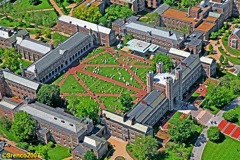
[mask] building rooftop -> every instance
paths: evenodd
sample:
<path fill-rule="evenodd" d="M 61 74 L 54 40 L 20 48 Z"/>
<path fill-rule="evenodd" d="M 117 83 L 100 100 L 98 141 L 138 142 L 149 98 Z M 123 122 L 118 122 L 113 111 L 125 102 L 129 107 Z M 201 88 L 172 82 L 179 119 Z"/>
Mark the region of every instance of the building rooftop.
<path fill-rule="evenodd" d="M 152 114 L 152 112 L 162 101 L 166 100 L 165 94 L 161 91 L 153 90 L 153 91 L 146 95 L 141 101 L 137 103 L 135 107 L 129 112 L 128 117 L 130 117 L 130 120 L 132 117 L 136 117 L 135 118 L 138 123 L 144 124 L 147 121 L 150 116 L 151 118 L 150 114 Z"/>
<path fill-rule="evenodd" d="M 37 82 L 35 82 L 31 80 L 27 79 L 15 74 L 9 72 L 3 71 L 3 74 L 5 78 L 6 79 L 10 81 L 14 82 L 23 86 L 25 86 L 34 90 L 37 90 L 39 88 L 40 84 Z"/>
<path fill-rule="evenodd" d="M 169 53 L 172 54 L 183 57 L 187 57 L 191 54 L 188 52 L 184 51 L 174 48 L 170 48 Z"/>
<path fill-rule="evenodd" d="M 191 7 L 191 10 L 196 11 L 202 10 L 200 9 L 202 8 L 195 6 Z"/>
<path fill-rule="evenodd" d="M 240 28 L 234 28 L 232 35 L 233 34 L 235 34 L 239 39 L 240 37 Z"/>
<path fill-rule="evenodd" d="M 59 127 L 65 129 L 74 133 L 78 134 L 78 132 L 81 132 L 86 129 L 85 128 L 83 124 L 82 125 L 81 120 L 71 115 L 64 112 L 65 111 L 58 108 L 53 108 L 51 107 L 38 102 L 34 103 L 28 104 L 24 104 L 17 109 L 20 110 L 21 110 L 26 112 L 33 116 L 35 119 L 45 121 L 52 124 L 56 127 Z"/>
<path fill-rule="evenodd" d="M 147 33 L 152 35 L 153 36 L 161 37 L 174 41 L 178 42 L 183 41 L 183 38 L 181 33 L 173 31 L 171 31 L 171 35 L 169 34 L 169 30 L 165 29 L 166 28 L 157 27 L 140 22 L 136 21 L 134 22 L 129 22 L 125 24 L 125 27 L 130 29 L 131 30 L 135 30 Z"/>
<path fill-rule="evenodd" d="M 62 43 L 59 45 L 54 49 L 49 52 L 44 56 L 35 62 L 27 68 L 27 71 L 34 73 L 34 70 L 37 69 L 38 73 L 42 72 L 43 71 L 50 66 L 56 61 L 62 57 L 66 52 L 71 50 L 86 40 L 86 39 L 90 36 L 84 33 L 76 32 L 75 34 L 70 37 Z M 63 52 L 65 53 L 62 53 Z"/>
<path fill-rule="evenodd" d="M 173 82 L 176 78 L 174 74 L 168 73 L 157 73 L 154 77 L 154 83 L 163 84 L 161 85 L 166 85 L 167 79 L 169 77 L 171 77 L 173 80 Z"/>
<path fill-rule="evenodd" d="M 205 20 L 212 22 L 216 22 L 217 20 L 217 18 L 216 17 L 208 16 Z"/>
<path fill-rule="evenodd" d="M 51 50 L 50 46 L 49 45 L 49 44 L 34 40 L 30 38 L 25 39 L 17 38 L 17 44 L 22 47 L 29 49 L 33 51 L 35 51 L 42 54 L 45 54 Z"/>
<path fill-rule="evenodd" d="M 218 18 L 222 15 L 221 14 L 214 12 L 209 12 L 209 16 Z"/>
<path fill-rule="evenodd" d="M 4 97 L 0 102 L 0 109 L 2 107 L 6 108 L 10 110 L 14 110 L 19 104 L 19 103 L 12 100 L 8 98 Z"/>
<path fill-rule="evenodd" d="M 0 26 L 0 37 L 7 39 L 11 37 L 13 35 L 11 34 L 9 34 L 9 30 L 10 32 L 11 33 L 10 29 Z"/>
<path fill-rule="evenodd" d="M 162 13 L 164 13 L 168 8 L 169 10 L 169 5 L 168 5 L 164 3 L 165 4 L 162 4 L 152 12 L 156 12 L 160 15 L 162 15 Z"/>
<path fill-rule="evenodd" d="M 183 70 L 182 78 L 184 78 L 182 79 L 186 78 L 186 76 L 188 76 L 191 71 L 195 68 L 196 68 L 196 66 L 200 65 L 200 60 L 198 56 L 199 55 L 191 55 L 189 56 L 183 60 L 183 63 L 186 63 L 186 66 L 182 66 L 181 64 L 177 67 L 175 68 L 182 68 Z"/>
<path fill-rule="evenodd" d="M 108 28 L 92 23 L 79 19 L 64 15 L 63 15 L 59 17 L 58 20 L 68 23 L 69 23 L 73 24 L 77 26 L 77 25 L 83 28 L 92 29 L 94 31 L 107 34 L 110 34 L 111 30 L 112 29 Z"/>
<path fill-rule="evenodd" d="M 213 60 L 212 58 L 205 57 L 201 57 L 200 60 L 201 62 L 209 64 L 212 64 Z"/>
<path fill-rule="evenodd" d="M 204 21 L 196 28 L 196 30 L 205 32 L 205 33 L 211 30 L 215 25 L 214 23 L 211 23 Z"/>
<path fill-rule="evenodd" d="M 127 47 L 132 50 L 135 51 L 142 53 L 146 53 L 148 51 L 154 52 L 160 47 L 157 45 L 153 44 L 143 41 L 137 39 L 133 39 L 128 42 L 127 43 L 128 46 Z"/>
<path fill-rule="evenodd" d="M 90 136 L 86 136 L 85 135 L 84 140 L 82 145 L 87 146 L 85 147 L 93 149 L 98 150 L 100 149 L 102 145 L 106 143 L 106 140 L 104 140 L 94 135 Z"/>
<path fill-rule="evenodd" d="M 183 21 L 189 22 L 190 23 L 195 24 L 198 22 L 196 21 L 192 18 L 191 17 L 187 17 L 187 12 L 171 8 L 170 8 L 168 9 L 164 12 L 163 12 L 162 16 L 167 17 L 169 17 Z"/>
<path fill-rule="evenodd" d="M 126 120 L 124 123 L 123 118 L 123 117 L 114 113 L 108 112 L 110 111 L 102 110 L 102 114 L 104 115 L 105 114 L 107 118 L 108 118 L 116 122 L 126 126 L 134 129 L 143 133 L 147 133 L 147 132 L 149 128 L 148 126 L 143 125 L 139 123 L 134 123 L 132 126 L 131 121 L 132 120 Z"/>

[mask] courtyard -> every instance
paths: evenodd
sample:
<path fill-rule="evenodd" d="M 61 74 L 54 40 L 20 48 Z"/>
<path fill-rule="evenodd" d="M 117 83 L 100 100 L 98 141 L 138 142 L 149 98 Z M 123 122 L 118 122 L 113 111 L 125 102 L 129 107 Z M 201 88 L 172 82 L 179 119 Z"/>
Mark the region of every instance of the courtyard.
<path fill-rule="evenodd" d="M 120 102 L 120 96 L 124 93 L 128 93 L 133 99 L 135 104 L 137 102 L 141 99 L 146 95 L 146 73 L 151 70 L 152 62 L 137 56 L 131 54 L 118 51 L 115 51 L 111 48 L 105 48 L 101 47 L 94 50 L 90 53 L 76 66 L 70 69 L 56 80 L 52 83 L 59 85 L 60 87 L 61 96 L 67 99 L 70 105 L 73 100 L 71 99 L 77 99 L 81 102 L 88 103 L 89 101 L 93 101 L 99 105 L 101 109 L 105 109 L 112 112 L 117 113 L 121 113 L 121 108 L 123 107 Z"/>

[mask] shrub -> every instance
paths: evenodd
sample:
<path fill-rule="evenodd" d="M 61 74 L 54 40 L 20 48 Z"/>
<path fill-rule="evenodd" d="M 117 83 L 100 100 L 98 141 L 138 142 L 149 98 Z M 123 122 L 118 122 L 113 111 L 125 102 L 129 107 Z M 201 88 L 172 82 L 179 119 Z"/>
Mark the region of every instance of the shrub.
<path fill-rule="evenodd" d="M 207 135 L 210 140 L 210 141 L 217 142 L 221 139 L 221 133 L 219 129 L 217 128 L 219 127 L 213 126 L 209 128 L 207 132 Z"/>
<path fill-rule="evenodd" d="M 47 146 L 49 149 L 54 147 L 54 143 L 50 141 L 47 145 Z"/>
<path fill-rule="evenodd" d="M 234 110 L 232 110 L 225 112 L 223 115 L 224 119 L 228 121 L 233 123 L 238 122 L 238 114 L 235 113 Z"/>
<path fill-rule="evenodd" d="M 19 142 L 16 146 L 22 149 L 27 150 L 29 146 L 30 145 L 26 142 Z"/>

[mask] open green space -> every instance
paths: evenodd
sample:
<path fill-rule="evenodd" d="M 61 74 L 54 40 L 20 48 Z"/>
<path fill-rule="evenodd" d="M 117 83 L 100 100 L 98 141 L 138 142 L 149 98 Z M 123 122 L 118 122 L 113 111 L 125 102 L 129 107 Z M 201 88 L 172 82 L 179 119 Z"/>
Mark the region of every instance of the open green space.
<path fill-rule="evenodd" d="M 84 82 L 91 91 L 96 94 L 107 93 L 109 94 L 110 93 L 116 94 L 125 93 L 127 92 L 131 94 L 134 94 L 135 92 L 119 86 L 111 83 L 110 82 L 106 82 L 102 80 L 96 78 L 79 72 L 77 72 L 78 77 L 84 81 Z"/>
<path fill-rule="evenodd" d="M 239 141 L 233 139 L 227 136 L 226 135 L 226 139 L 221 143 L 214 143 L 210 141 L 208 141 L 206 145 L 202 156 L 202 160 L 214 160 L 212 159 L 221 160 L 238 160 L 240 156 L 240 145 Z"/>
<path fill-rule="evenodd" d="M 12 141 L 17 142 L 17 139 L 13 133 L 8 130 L 5 130 L 7 129 L 1 126 L 0 127 L 0 135 Z"/>
<path fill-rule="evenodd" d="M 171 124 L 176 124 L 182 114 L 181 112 L 176 112 L 169 120 L 168 122 Z"/>
<path fill-rule="evenodd" d="M 22 59 L 21 62 L 23 65 L 23 66 L 25 69 L 32 64 L 32 62 L 27 60 Z M 20 69 L 16 70 L 16 72 L 14 73 L 19 74 L 21 73 L 21 69 L 19 68 Z"/>
<path fill-rule="evenodd" d="M 136 61 L 133 65 L 145 66 L 149 66 L 151 65 L 145 62 L 140 61 Z"/>
<path fill-rule="evenodd" d="M 1 26 L 8 27 L 16 27 L 29 28 L 34 27 L 29 24 L 25 24 L 27 23 L 17 21 L 10 18 L 3 18 L 5 19 L 1 19 Z"/>
<path fill-rule="evenodd" d="M 28 7 L 32 10 L 33 10 L 48 9 L 53 8 L 49 3 L 49 1 L 47 0 L 43 0 L 39 1 L 42 2 L 37 5 L 31 5 L 29 1 L 30 0 L 22 0 L 20 1 L 23 6 Z"/>
<path fill-rule="evenodd" d="M 136 75 L 146 84 L 146 73 L 149 71 L 151 71 L 151 68 L 133 68 L 135 67 L 131 68 L 131 70 L 135 73 L 136 71 Z"/>
<path fill-rule="evenodd" d="M 61 76 L 56 79 L 53 83 L 53 84 L 58 85 L 63 78 L 65 74 L 62 74 Z"/>
<path fill-rule="evenodd" d="M 85 89 L 80 85 L 74 77 L 73 75 L 69 75 L 65 80 L 62 86 L 60 86 L 60 92 L 63 93 L 86 93 Z"/>
<path fill-rule="evenodd" d="M 56 147 L 49 149 L 48 153 L 49 157 L 49 160 L 61 160 L 65 158 L 70 157 L 71 155 L 68 148 L 58 145 L 56 145 Z"/>
<path fill-rule="evenodd" d="M 114 113 L 118 110 L 122 110 L 123 107 L 121 103 L 119 98 L 117 97 L 101 97 L 99 98 L 102 103 L 103 103 L 107 110 Z"/>
<path fill-rule="evenodd" d="M 68 37 L 65 36 L 60 34 L 57 32 L 56 32 L 52 34 L 51 38 L 52 38 L 54 42 L 53 41 L 54 46 L 56 46 L 61 43 L 65 41 Z"/>
<path fill-rule="evenodd" d="M 234 57 L 227 55 L 227 52 L 223 50 L 223 48 L 222 47 L 218 47 L 218 49 L 224 57 L 228 59 L 231 63 L 238 65 L 240 65 L 240 58 Z"/>
<path fill-rule="evenodd" d="M 85 57 L 85 59 L 89 58 L 98 54 L 104 52 L 104 49 L 100 48 L 96 48 L 98 49 L 95 49 Z"/>
<path fill-rule="evenodd" d="M 233 55 L 240 56 L 240 50 L 234 49 L 228 46 L 228 39 L 224 38 L 222 38 L 222 42 L 225 48 L 229 53 Z"/>
<path fill-rule="evenodd" d="M 199 97 L 200 93 L 196 92 L 194 92 L 190 98 L 189 101 L 190 102 L 192 103 Z"/>
<path fill-rule="evenodd" d="M 91 103 L 96 103 L 92 98 L 91 100 L 90 96 L 80 96 L 82 97 L 76 96 L 67 96 L 63 98 L 66 98 L 68 100 L 68 104 L 71 105 L 73 105 L 77 107 L 79 106 L 82 107 L 80 106 L 85 105 Z"/>
<path fill-rule="evenodd" d="M 131 79 L 131 75 L 123 68 L 115 68 L 103 67 L 99 67 L 99 71 L 98 69 L 96 69 L 96 73 L 103 76 L 110 78 L 112 77 L 113 80 L 119 81 L 125 84 L 126 84 L 127 81 L 129 84 L 138 88 L 141 88 L 141 86 L 134 78 L 133 76 Z M 95 69 L 95 67 L 86 67 L 86 71 L 87 70 L 91 72 L 93 72 Z"/>
<path fill-rule="evenodd" d="M 119 63 L 114 57 L 113 58 L 109 52 L 106 52 L 106 53 L 95 58 L 87 62 L 89 64 L 119 64 Z"/>

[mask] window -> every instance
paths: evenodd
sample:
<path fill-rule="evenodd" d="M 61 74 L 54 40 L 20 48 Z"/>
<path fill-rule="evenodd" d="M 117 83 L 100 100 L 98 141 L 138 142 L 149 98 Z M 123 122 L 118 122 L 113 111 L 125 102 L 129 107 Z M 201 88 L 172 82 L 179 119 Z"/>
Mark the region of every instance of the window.
<path fill-rule="evenodd" d="M 73 126 L 73 124 L 68 124 L 71 126 Z"/>
<path fill-rule="evenodd" d="M 54 120 L 57 120 L 56 116 L 55 118 L 54 116 Z"/>
<path fill-rule="evenodd" d="M 65 123 L 65 121 L 63 120 L 60 121 L 63 123 Z"/>

